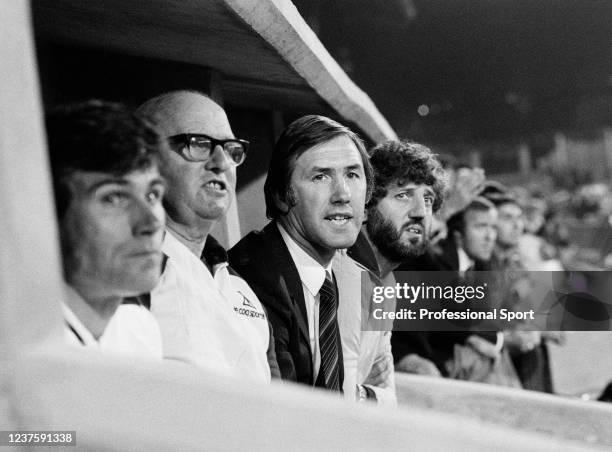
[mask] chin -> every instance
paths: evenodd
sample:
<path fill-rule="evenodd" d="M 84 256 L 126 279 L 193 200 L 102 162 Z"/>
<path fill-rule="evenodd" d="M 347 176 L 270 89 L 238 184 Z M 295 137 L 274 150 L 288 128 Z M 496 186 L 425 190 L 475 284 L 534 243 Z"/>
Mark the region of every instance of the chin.
<path fill-rule="evenodd" d="M 212 207 L 200 212 L 199 216 L 207 220 L 216 221 L 223 217 L 229 209 L 229 205 L 222 206 L 218 206 Z"/>
<path fill-rule="evenodd" d="M 124 296 L 135 296 L 151 292 L 156 286 L 160 278 L 160 271 L 157 267 L 154 271 L 147 271 L 132 275 L 132 278 L 126 280 L 124 286 Z"/>
<path fill-rule="evenodd" d="M 323 247 L 325 248 L 334 250 L 350 248 L 356 241 L 357 235 L 353 237 L 347 237 L 331 239 L 323 241 Z"/>
<path fill-rule="evenodd" d="M 357 239 L 359 233 L 359 229 L 355 229 L 348 232 L 337 238 L 333 238 L 330 242 L 334 244 L 333 248 L 338 249 L 350 248 L 354 244 Z"/>

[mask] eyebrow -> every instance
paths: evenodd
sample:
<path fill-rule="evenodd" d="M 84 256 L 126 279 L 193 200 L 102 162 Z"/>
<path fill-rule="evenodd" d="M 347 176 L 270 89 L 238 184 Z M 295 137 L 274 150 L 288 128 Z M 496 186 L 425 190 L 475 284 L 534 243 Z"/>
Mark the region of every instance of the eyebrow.
<path fill-rule="evenodd" d="M 335 170 L 335 168 L 327 167 L 322 167 L 316 166 L 311 169 L 311 172 L 320 172 L 327 173 L 331 172 Z M 354 164 L 341 168 L 344 170 L 351 170 L 362 169 L 363 171 L 363 166 L 359 164 Z"/>
<path fill-rule="evenodd" d="M 122 177 L 108 177 L 97 182 L 92 185 L 88 190 L 89 193 L 93 193 L 101 187 L 107 185 L 119 185 L 124 187 L 130 185 L 130 182 L 126 178 Z M 157 185 L 161 185 L 167 188 L 167 184 L 164 178 L 160 176 L 158 176 L 149 182 L 149 186 Z"/>
<path fill-rule="evenodd" d="M 363 166 L 360 164 L 352 164 L 354 165 L 350 165 L 346 167 L 345 166 L 345 170 L 364 170 Z"/>
<path fill-rule="evenodd" d="M 149 183 L 150 186 L 155 185 L 161 185 L 165 188 L 167 188 L 167 183 L 165 179 L 161 176 L 158 176 Z"/>
<path fill-rule="evenodd" d="M 114 184 L 118 185 L 125 186 L 129 185 L 129 182 L 125 178 L 121 177 L 111 177 L 100 180 L 89 187 L 88 192 L 93 193 L 101 187 L 105 185 L 109 185 Z"/>
<path fill-rule="evenodd" d="M 403 191 L 409 192 L 413 192 L 419 187 L 417 186 L 407 186 L 407 184 L 405 185 L 396 187 L 395 190 L 399 192 L 405 192 Z M 426 191 L 425 195 L 430 195 L 435 197 L 436 195 L 434 191 L 430 186 L 425 186 Z"/>

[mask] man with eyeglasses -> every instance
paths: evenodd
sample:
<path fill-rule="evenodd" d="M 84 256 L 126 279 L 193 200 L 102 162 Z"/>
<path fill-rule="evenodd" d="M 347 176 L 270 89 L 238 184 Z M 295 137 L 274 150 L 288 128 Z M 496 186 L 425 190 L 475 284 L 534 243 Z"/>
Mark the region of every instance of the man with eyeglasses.
<path fill-rule="evenodd" d="M 217 373 L 250 381 L 267 382 L 278 373 L 272 337 L 266 313 L 257 297 L 245 281 L 235 274 L 228 265 L 226 251 L 210 234 L 213 225 L 224 216 L 235 196 L 236 166 L 244 162 L 249 142 L 235 138 L 224 110 L 211 99 L 201 93 L 190 91 L 175 91 L 158 96 L 144 103 L 139 110 L 153 119 L 168 139 L 169 148 L 160 154 L 160 171 L 167 183 L 167 196 L 164 201 L 167 214 L 166 232 L 162 249 L 166 257 L 160 282 L 151 294 L 151 310 L 161 327 L 164 357 L 190 363 Z"/>

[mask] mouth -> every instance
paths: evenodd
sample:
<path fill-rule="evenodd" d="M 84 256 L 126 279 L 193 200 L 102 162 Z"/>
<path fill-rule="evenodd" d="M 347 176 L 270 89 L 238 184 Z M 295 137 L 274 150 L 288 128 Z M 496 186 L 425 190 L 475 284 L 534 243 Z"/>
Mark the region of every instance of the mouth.
<path fill-rule="evenodd" d="M 404 227 L 403 230 L 415 235 L 422 236 L 424 233 L 424 229 L 422 225 L 416 224 L 411 224 L 409 225 Z"/>
<path fill-rule="evenodd" d="M 202 186 L 206 189 L 215 192 L 225 192 L 227 189 L 226 185 L 223 181 L 217 180 L 212 180 L 207 182 Z"/>
<path fill-rule="evenodd" d="M 138 251 L 130 254 L 129 256 L 135 258 L 146 258 L 157 257 L 161 255 L 161 251 L 159 250 L 141 250 L 143 251 Z"/>
<path fill-rule="evenodd" d="M 338 226 L 342 226 L 347 224 L 353 217 L 352 215 L 348 214 L 333 214 L 325 216 L 325 220 L 330 222 L 333 225 Z"/>

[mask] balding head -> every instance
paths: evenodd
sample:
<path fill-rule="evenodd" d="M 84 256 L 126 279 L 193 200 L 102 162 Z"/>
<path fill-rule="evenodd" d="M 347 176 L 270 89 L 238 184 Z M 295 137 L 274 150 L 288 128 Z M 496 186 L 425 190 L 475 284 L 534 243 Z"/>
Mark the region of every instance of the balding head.
<path fill-rule="evenodd" d="M 219 145 L 214 148 L 207 161 L 189 161 L 184 154 L 187 143 L 170 143 L 169 147 L 162 153 L 160 160 L 160 171 L 167 181 L 168 189 L 165 204 L 168 215 L 173 222 L 185 225 L 192 229 L 201 226 L 205 229 L 209 228 L 210 224 L 225 214 L 234 196 L 236 179 L 234 163 Z M 226 114 L 222 107 L 205 95 L 199 92 L 182 90 L 170 92 L 155 97 L 142 104 L 138 111 L 154 121 L 165 138 L 175 137 L 182 134 L 201 134 L 217 140 L 235 139 Z"/>
<path fill-rule="evenodd" d="M 170 136 L 185 133 L 203 133 L 218 139 L 224 139 L 233 138 L 233 134 L 226 114 L 222 107 L 207 96 L 195 91 L 181 90 L 161 94 L 147 101 L 139 107 L 138 111 L 153 119 L 166 136 Z"/>

